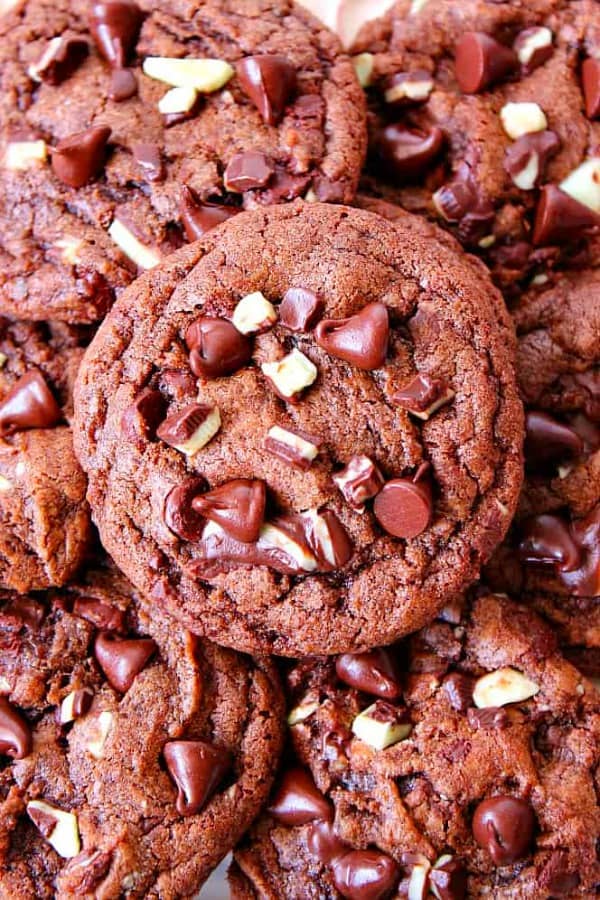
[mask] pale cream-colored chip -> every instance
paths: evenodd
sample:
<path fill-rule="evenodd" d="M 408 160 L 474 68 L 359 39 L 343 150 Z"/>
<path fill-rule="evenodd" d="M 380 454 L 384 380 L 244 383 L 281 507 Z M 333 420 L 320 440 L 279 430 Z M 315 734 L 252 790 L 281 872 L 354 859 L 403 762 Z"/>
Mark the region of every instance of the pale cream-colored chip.
<path fill-rule="evenodd" d="M 218 407 L 213 407 L 202 422 L 189 438 L 180 444 L 171 444 L 175 449 L 183 453 L 187 456 L 192 456 L 209 443 L 221 428 L 221 419 L 220 412 Z"/>
<path fill-rule="evenodd" d="M 48 842 L 62 858 L 72 858 L 78 855 L 81 845 L 77 818 L 75 814 L 67 812 L 40 800 L 32 800 L 27 805 L 27 811 L 35 825 L 36 812 L 39 818 L 51 818 L 55 824 L 50 833 L 44 836 Z"/>
<path fill-rule="evenodd" d="M 316 509 L 312 509 L 302 513 L 302 518 L 310 522 L 313 534 L 317 544 L 318 549 L 326 561 L 332 566 L 336 566 L 336 557 L 331 532 L 326 518 L 320 515 Z"/>
<path fill-rule="evenodd" d="M 521 190 L 531 190 L 535 188 L 537 180 L 539 176 L 540 168 L 539 170 L 540 162 L 539 154 L 535 152 L 531 152 L 528 160 L 523 169 L 515 173 L 511 173 L 511 178 L 514 184 Z"/>
<path fill-rule="evenodd" d="M 558 186 L 566 193 L 595 212 L 600 214 L 600 157 L 591 157 L 574 170 Z"/>
<path fill-rule="evenodd" d="M 59 718 L 60 724 L 67 724 L 75 720 L 77 717 L 75 710 L 75 706 L 78 696 L 82 691 L 71 691 L 69 694 L 67 694 L 61 703 L 60 707 Z M 85 689 L 82 690 L 87 693 L 91 698 L 92 692 Z"/>
<path fill-rule="evenodd" d="M 503 106 L 500 112 L 500 117 L 504 131 L 511 139 L 515 140 L 529 133 L 535 133 L 547 129 L 548 123 L 545 114 L 539 105 L 534 102 L 509 102 Z"/>
<path fill-rule="evenodd" d="M 384 98 L 387 103 L 393 103 L 405 99 L 417 102 L 427 100 L 434 87 L 434 82 L 432 78 L 425 78 L 417 79 L 407 78 L 393 85 L 385 91 Z"/>
<path fill-rule="evenodd" d="M 440 395 L 440 397 L 432 403 L 430 407 L 422 411 L 409 410 L 410 415 L 420 419 L 426 421 L 443 406 L 451 401 L 455 397 L 455 393 L 452 389 L 448 388 Z"/>
<path fill-rule="evenodd" d="M 519 61 L 523 66 L 528 65 L 534 54 L 537 50 L 544 49 L 553 45 L 553 36 L 552 32 L 549 28 L 540 26 L 535 28 L 530 29 L 530 32 L 523 40 L 519 41 L 516 50 Z"/>
<path fill-rule="evenodd" d="M 483 249 L 486 249 L 494 245 L 496 241 L 495 235 L 491 234 L 485 236 L 478 241 L 478 246 Z"/>
<path fill-rule="evenodd" d="M 408 886 L 408 900 L 425 900 L 429 892 L 429 873 L 431 868 L 430 863 L 426 862 L 414 864 L 411 870 Z"/>
<path fill-rule="evenodd" d="M 300 351 L 294 348 L 291 352 L 278 361 L 261 364 L 261 371 L 273 384 L 278 392 L 285 398 L 291 398 L 300 393 L 315 382 L 318 374 L 316 366 Z"/>
<path fill-rule="evenodd" d="M 317 457 L 319 450 L 316 445 L 298 435 L 279 426 L 275 425 L 270 428 L 267 433 L 268 437 L 278 443 L 287 446 L 297 455 L 308 462 L 312 462 Z"/>
<path fill-rule="evenodd" d="M 209 93 L 219 90 L 234 76 L 234 68 L 224 60 L 209 58 L 187 58 L 147 57 L 143 63 L 143 71 L 147 76 L 175 87 L 181 87 L 192 88 L 202 93 Z"/>
<path fill-rule="evenodd" d="M 2 369 L 6 363 L 8 358 L 6 354 L 0 352 L 0 369 Z"/>
<path fill-rule="evenodd" d="M 144 245 L 119 219 L 115 218 L 109 228 L 108 233 L 112 239 L 126 256 L 130 259 L 141 269 L 147 270 L 152 268 L 158 264 L 161 260 L 161 256 L 153 249 Z"/>
<path fill-rule="evenodd" d="M 423 10 L 429 1 L 430 0 L 412 0 L 411 6 L 409 12 L 410 15 L 418 14 Z"/>
<path fill-rule="evenodd" d="M 106 710 L 101 712 L 96 717 L 91 728 L 92 738 L 86 743 L 86 748 L 90 755 L 96 759 L 102 759 L 104 746 L 113 723 L 114 717 L 112 712 Z"/>
<path fill-rule="evenodd" d="M 59 252 L 62 260 L 71 265 L 75 265 L 80 259 L 81 251 L 85 245 L 85 242 L 78 238 L 69 235 L 65 235 L 55 241 L 54 246 Z"/>
<path fill-rule="evenodd" d="M 371 81 L 374 65 L 374 57 L 372 53 L 364 52 L 353 57 L 353 63 L 358 81 L 363 88 L 367 88 L 371 85 Z"/>
<path fill-rule="evenodd" d="M 314 572 L 318 567 L 317 561 L 307 548 L 300 543 L 296 541 L 284 530 L 270 523 L 265 523 L 261 528 L 259 538 L 257 545 L 259 549 L 277 549 L 282 551 L 294 561 L 297 566 L 306 572 Z"/>
<path fill-rule="evenodd" d="M 163 115 L 173 115 L 186 113 L 192 110 L 198 99 L 198 93 L 196 89 L 188 87 L 175 87 L 168 91 L 158 102 L 158 110 Z"/>
<path fill-rule="evenodd" d="M 11 692 L 11 686 L 8 680 L 4 676 L 0 676 L 0 694 L 6 694 Z"/>
<path fill-rule="evenodd" d="M 34 140 L 32 141 L 16 141 L 8 143 L 3 158 L 2 163 L 3 167 L 12 171 L 23 171 L 41 164 L 45 163 L 47 156 L 47 146 L 44 140 Z"/>
<path fill-rule="evenodd" d="M 310 203 L 318 202 L 318 198 L 313 188 L 309 188 L 303 198 L 305 202 Z"/>
<path fill-rule="evenodd" d="M 287 719 L 288 726 L 293 726 L 304 721 L 314 714 L 314 713 L 319 707 L 319 705 L 316 701 L 305 704 L 301 704 L 293 708 L 289 713 Z"/>
<path fill-rule="evenodd" d="M 28 67 L 27 73 L 32 80 L 39 82 L 41 82 L 40 72 L 44 70 L 49 62 L 53 59 L 62 42 L 63 38 L 59 36 L 51 39 L 48 43 L 45 50 L 40 58 L 36 63 L 32 64 Z"/>
<path fill-rule="evenodd" d="M 536 695 L 541 690 L 539 686 L 519 671 L 511 667 L 503 667 L 481 677 L 476 681 L 473 693 L 473 701 L 478 708 L 499 707 L 509 704 L 526 700 Z"/>
<path fill-rule="evenodd" d="M 247 295 L 238 302 L 233 313 L 232 322 L 236 329 L 243 334 L 248 334 L 261 332 L 270 328 L 276 323 L 278 316 L 277 311 L 271 303 L 261 292 L 257 291 Z"/>
<path fill-rule="evenodd" d="M 13 484 L 4 476 L 0 475 L 0 492 L 6 492 L 12 490 Z"/>
<path fill-rule="evenodd" d="M 377 703 L 374 703 L 358 715 L 352 723 L 352 731 L 357 737 L 377 750 L 382 750 L 408 737 L 412 730 L 412 724 L 407 722 L 385 721 L 377 717 Z"/>

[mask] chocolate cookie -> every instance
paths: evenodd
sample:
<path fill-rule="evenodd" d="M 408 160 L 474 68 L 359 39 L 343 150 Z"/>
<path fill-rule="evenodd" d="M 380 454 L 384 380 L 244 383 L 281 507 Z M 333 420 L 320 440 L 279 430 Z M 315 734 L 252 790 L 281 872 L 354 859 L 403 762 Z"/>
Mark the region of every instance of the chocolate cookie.
<path fill-rule="evenodd" d="M 554 634 L 532 611 L 484 591 L 467 602 L 449 605 L 438 619 L 400 646 L 363 654 L 299 661 L 288 670 L 290 755 L 268 810 L 237 850 L 231 873 L 232 896 L 236 899 L 309 897 L 360 898 L 409 897 L 413 900 L 434 896 L 448 900 L 485 896 L 503 898 L 594 897 L 600 880 L 597 845 L 600 834 L 600 810 L 594 780 L 600 757 L 600 694 L 557 652 Z"/>
<path fill-rule="evenodd" d="M 19 317 L 87 322 L 102 318 L 119 292 L 137 276 L 185 241 L 196 238 L 243 207 L 281 202 L 306 194 L 326 201 L 351 202 L 366 151 L 365 101 L 349 57 L 343 53 L 339 40 L 298 4 L 282 0 L 168 2 L 117 0 L 28 0 L 0 19 L 0 311 Z"/>
<path fill-rule="evenodd" d="M 81 564 L 91 542 L 91 520 L 86 498 L 86 479 L 75 457 L 69 423 L 72 416 L 72 387 L 83 352 L 82 343 L 84 336 L 71 327 L 19 322 L 0 317 L 0 585 L 20 591 L 36 590 L 65 583 Z"/>
<path fill-rule="evenodd" d="M 499 283 L 507 289 L 559 267 L 579 267 L 585 259 L 599 260 L 597 234 L 600 221 L 600 195 L 597 186 L 600 169 L 600 8 L 594 0 L 541 0 L 501 3 L 490 0 L 400 0 L 385 16 L 364 26 L 353 50 L 358 73 L 369 95 L 371 147 L 368 186 L 412 210 L 437 219 L 486 260 Z"/>
<path fill-rule="evenodd" d="M 90 478 L 89 499 L 105 546 L 143 592 L 201 634 L 240 649 L 278 652 L 283 655 L 365 649 L 421 626 L 456 592 L 473 580 L 510 523 L 521 479 L 521 411 L 512 370 L 511 349 L 497 320 L 498 296 L 482 268 L 420 232 L 357 209 L 301 203 L 240 215 L 192 247 L 185 248 L 136 283 L 120 299 L 87 352 L 77 386 L 77 453 Z"/>
<path fill-rule="evenodd" d="M 82 583 L 44 597 L 3 595 L 0 600 L 0 894 L 5 897 L 32 898 L 71 897 L 191 897 L 248 826 L 267 797 L 282 738 L 282 707 L 277 675 L 269 662 L 256 662 L 200 640 L 164 618 L 156 609 L 150 618 L 141 612 L 127 583 L 113 569 L 88 571 Z"/>

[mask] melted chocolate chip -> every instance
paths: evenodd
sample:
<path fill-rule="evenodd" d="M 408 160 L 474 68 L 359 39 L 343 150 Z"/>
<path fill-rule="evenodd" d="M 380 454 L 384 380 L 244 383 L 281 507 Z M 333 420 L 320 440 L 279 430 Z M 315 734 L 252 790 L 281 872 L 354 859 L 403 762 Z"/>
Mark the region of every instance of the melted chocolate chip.
<path fill-rule="evenodd" d="M 154 440 L 160 423 L 164 420 L 167 409 L 167 401 L 159 390 L 145 387 L 138 395 L 130 406 L 124 411 L 121 421 L 121 430 L 126 437 L 131 440 L 140 439 L 144 442 Z"/>
<path fill-rule="evenodd" d="M 92 6 L 90 18 L 90 31 L 101 55 L 105 58 L 110 65 L 116 68 L 122 68 L 126 65 L 127 59 L 134 48 L 143 20 L 143 14 L 140 8 L 133 2 L 125 2 L 125 0 L 106 0 L 106 2 L 95 2 Z"/>
<path fill-rule="evenodd" d="M 73 606 L 73 614 L 87 620 L 97 628 L 103 631 L 123 631 L 125 627 L 125 613 L 117 607 L 107 603 L 91 598 L 80 597 L 76 599 Z"/>
<path fill-rule="evenodd" d="M 512 49 L 505 46 L 483 32 L 466 32 L 457 43 L 455 50 L 455 74 L 461 90 L 466 93 L 476 93 L 484 90 L 507 76 L 518 68 L 518 59 L 516 54 Z"/>
<path fill-rule="evenodd" d="M 482 192 L 474 177 L 470 166 L 463 162 L 459 167 L 453 180 L 436 191 L 433 198 L 436 206 L 444 218 L 451 223 L 459 223 L 459 233 L 463 240 L 475 241 L 489 232 L 494 220 L 494 210 L 492 205 Z"/>
<path fill-rule="evenodd" d="M 31 753 L 32 743 L 31 729 L 25 719 L 5 697 L 0 696 L 0 754 L 6 755 L 14 759 L 23 759 Z"/>
<path fill-rule="evenodd" d="M 274 55 L 258 55 L 246 57 L 236 64 L 236 69 L 239 81 L 244 91 L 257 108 L 264 121 L 269 125 L 276 125 L 282 117 L 285 107 L 296 87 L 296 70 L 286 57 Z"/>
<path fill-rule="evenodd" d="M 274 165 L 268 160 L 264 154 L 257 151 L 249 151 L 233 156 L 224 173 L 224 182 L 227 190 L 240 193 L 265 187 L 273 176 L 275 169 Z"/>
<path fill-rule="evenodd" d="M 144 668 L 158 648 L 151 638 L 130 639 L 117 637 L 113 634 L 103 632 L 97 636 L 94 646 L 94 656 L 112 687 L 121 693 L 126 693 L 132 685 L 136 677 Z"/>
<path fill-rule="evenodd" d="M 325 797 L 321 794 L 308 771 L 301 768 L 294 768 L 287 771 L 283 776 L 279 787 L 268 810 L 271 815 L 279 821 L 288 826 L 302 825 L 315 820 L 331 820 L 333 816 L 333 807 Z"/>
<path fill-rule="evenodd" d="M 112 130 L 106 126 L 97 126 L 70 136 L 60 141 L 52 151 L 52 167 L 55 174 L 62 182 L 73 188 L 80 188 L 96 177 L 103 167 L 106 155 L 106 146 Z"/>
<path fill-rule="evenodd" d="M 117 68 L 112 71 L 108 92 L 109 99 L 115 102 L 123 102 L 135 96 L 138 92 L 138 82 L 135 74 L 131 69 L 123 68 Z"/>
<path fill-rule="evenodd" d="M 195 512 L 217 524 L 234 539 L 245 543 L 257 541 L 264 519 L 266 500 L 266 485 L 262 480 L 234 479 L 209 492 L 198 495 L 192 500 L 192 506 Z"/>
<path fill-rule="evenodd" d="M 462 713 L 466 713 L 472 702 L 473 692 L 473 682 L 471 678 L 459 672 L 453 672 L 444 679 L 443 686 L 452 707 L 456 710 Z"/>
<path fill-rule="evenodd" d="M 481 802 L 475 810 L 472 826 L 475 839 L 490 855 L 496 866 L 510 865 L 526 856 L 529 850 L 535 825 L 535 817 L 532 808 L 526 801 L 510 796 L 496 796 Z"/>
<path fill-rule="evenodd" d="M 416 481 L 406 478 L 392 480 L 386 483 L 375 499 L 373 511 L 381 527 L 389 534 L 399 538 L 411 539 L 419 535 L 429 526 L 433 511 L 433 506 L 431 486 L 427 480 Z"/>
<path fill-rule="evenodd" d="M 551 244 L 559 244 L 577 239 L 588 230 L 600 226 L 600 217 L 589 208 L 568 195 L 555 185 L 545 185 L 542 189 L 536 212 L 533 236 L 533 242 L 535 246 Z"/>
<path fill-rule="evenodd" d="M 536 464 L 559 460 L 569 457 L 581 455 L 584 445 L 582 438 L 573 429 L 557 420 L 545 412 L 531 410 L 526 415 L 526 430 L 525 453 L 527 462 Z"/>
<path fill-rule="evenodd" d="M 600 115 L 600 59 L 593 58 L 589 58 L 584 61 L 581 74 L 586 116 L 590 119 L 597 119 Z"/>
<path fill-rule="evenodd" d="M 202 404 L 192 403 L 182 409 L 168 415 L 156 431 L 157 437 L 165 443 L 179 450 L 190 441 L 214 411 L 214 407 Z"/>
<path fill-rule="evenodd" d="M 412 130 L 400 124 L 391 124 L 384 127 L 377 138 L 377 150 L 384 165 L 392 177 L 402 180 L 418 178 L 425 173 L 438 156 L 444 144 L 444 133 L 435 125 L 426 132 Z"/>
<path fill-rule="evenodd" d="M 317 820 L 312 823 L 307 831 L 306 842 L 309 852 L 325 865 L 329 865 L 337 858 L 349 851 L 348 845 L 339 838 L 335 832 L 333 822 L 326 820 Z"/>
<path fill-rule="evenodd" d="M 168 770 L 178 789 L 177 810 L 182 816 L 195 815 L 201 811 L 231 767 L 232 761 L 228 751 L 203 741 L 195 740 L 175 740 L 165 744 L 163 752 Z"/>
<path fill-rule="evenodd" d="M 164 180 L 165 172 L 160 146 L 154 143 L 149 143 L 137 142 L 132 144 L 132 154 L 148 181 L 152 182 L 156 182 Z"/>
<path fill-rule="evenodd" d="M 284 295 L 279 310 L 279 324 L 295 332 L 304 332 L 312 330 L 321 318 L 325 308 L 324 300 L 305 288 L 289 288 Z"/>
<path fill-rule="evenodd" d="M 574 540 L 568 525 L 559 517 L 555 515 L 540 515 L 528 519 L 523 526 L 523 533 L 521 542 L 519 546 L 519 557 L 526 563 L 546 565 L 554 565 L 566 571 L 575 569 L 581 561 L 581 552 Z"/>
<path fill-rule="evenodd" d="M 362 369 L 369 370 L 380 368 L 384 364 L 387 352 L 389 336 L 389 318 L 386 306 L 378 302 L 373 302 L 364 307 L 360 312 L 346 319 L 327 319 L 320 322 L 315 331 L 315 340 L 320 347 L 330 354 Z"/>
<path fill-rule="evenodd" d="M 380 852 L 372 850 L 353 850 L 333 860 L 332 864 L 335 886 L 346 900 L 375 900 L 388 896 L 399 881 L 399 868 L 396 862 L 390 857 Z"/>
<path fill-rule="evenodd" d="M 56 425 L 62 419 L 62 413 L 47 385 L 43 375 L 38 371 L 29 371 L 18 380 L 0 406 L 0 436 L 4 437 L 19 431 L 37 428 L 47 428 Z"/>
<path fill-rule="evenodd" d="M 39 61 L 31 67 L 33 74 L 40 80 L 52 86 L 57 86 L 70 77 L 79 67 L 86 58 L 89 52 L 88 42 L 80 38 L 63 36 L 56 38 L 50 42 Z"/>
<path fill-rule="evenodd" d="M 187 237 L 190 242 L 196 241 L 213 228 L 237 214 L 240 210 L 236 207 L 213 203 L 205 203 L 198 200 L 190 188 L 184 185 L 181 192 L 180 209 L 181 220 Z"/>
<path fill-rule="evenodd" d="M 190 352 L 190 365 L 194 374 L 200 377 L 215 378 L 231 374 L 246 365 L 252 358 L 252 340 L 242 334 L 226 319 L 201 316 L 192 323 L 186 331 L 185 340 Z"/>
<path fill-rule="evenodd" d="M 205 522 L 202 516 L 197 513 L 192 504 L 193 499 L 207 489 L 207 484 L 203 477 L 191 477 L 170 491 L 165 501 L 164 512 L 165 523 L 170 530 L 184 541 L 197 542 L 201 540 Z"/>
<path fill-rule="evenodd" d="M 343 525 L 333 511 L 324 508 L 316 517 L 303 516 L 304 533 L 309 546 L 316 559 L 319 571 L 334 571 L 346 565 L 352 557 L 354 550 L 352 542 Z"/>
<path fill-rule="evenodd" d="M 364 692 L 388 700 L 396 700 L 401 696 L 402 688 L 399 671 L 395 661 L 389 651 L 380 648 L 369 652 L 354 654 L 343 654 L 336 659 L 336 672 L 339 678 L 346 684 Z"/>

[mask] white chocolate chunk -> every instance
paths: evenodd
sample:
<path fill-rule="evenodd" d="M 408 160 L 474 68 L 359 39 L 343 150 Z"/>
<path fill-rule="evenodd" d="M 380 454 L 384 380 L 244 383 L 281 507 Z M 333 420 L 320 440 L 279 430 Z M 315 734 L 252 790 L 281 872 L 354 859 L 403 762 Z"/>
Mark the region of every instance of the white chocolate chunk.
<path fill-rule="evenodd" d="M 4 676 L 0 676 L 0 694 L 7 694 L 11 692 L 11 686 L 8 680 Z"/>
<path fill-rule="evenodd" d="M 316 702 L 312 702 L 307 704 L 301 704 L 293 708 L 288 715 L 287 722 L 289 726 L 293 726 L 302 722 L 309 718 L 317 710 L 320 705 Z"/>
<path fill-rule="evenodd" d="M 2 369 L 7 361 L 8 358 L 6 354 L 0 352 L 0 369 Z"/>
<path fill-rule="evenodd" d="M 314 572 L 318 568 L 318 564 L 315 558 L 306 547 L 296 541 L 285 531 L 269 523 L 266 523 L 261 527 L 259 539 L 257 545 L 259 549 L 268 549 L 275 548 L 281 550 L 294 561 L 299 568 L 307 572 Z"/>
<path fill-rule="evenodd" d="M 267 434 L 268 438 L 278 443 L 289 447 L 292 452 L 308 462 L 312 462 L 317 456 L 319 451 L 316 445 L 298 435 L 279 426 L 275 425 L 270 428 Z"/>
<path fill-rule="evenodd" d="M 366 52 L 356 55 L 352 60 L 359 83 L 361 87 L 365 88 L 370 87 L 374 64 L 374 56 L 370 53 Z"/>
<path fill-rule="evenodd" d="M 428 881 L 429 872 L 431 867 L 427 861 L 413 866 L 410 875 L 408 887 L 408 900 L 424 900 L 427 896 L 429 888 Z"/>
<path fill-rule="evenodd" d="M 199 426 L 188 439 L 180 444 L 171 444 L 175 449 L 183 453 L 187 456 L 192 456 L 205 446 L 217 434 L 221 427 L 221 421 L 220 412 L 218 407 L 213 407 Z"/>
<path fill-rule="evenodd" d="M 60 724 L 65 725 L 75 720 L 78 716 L 75 710 L 75 707 L 80 691 L 71 691 L 63 700 L 60 706 L 59 719 Z M 83 688 L 83 692 L 88 694 L 91 702 L 92 692 Z"/>
<path fill-rule="evenodd" d="M 147 270 L 152 268 L 161 261 L 160 255 L 154 250 L 141 243 L 137 238 L 119 219 L 115 218 L 108 230 L 108 232 L 112 239 L 122 251 L 128 257 L 141 269 Z"/>
<path fill-rule="evenodd" d="M 318 201 L 318 198 L 313 188 L 309 188 L 309 189 L 304 196 L 304 201 L 308 203 L 313 203 Z"/>
<path fill-rule="evenodd" d="M 261 368 L 264 375 L 271 380 L 277 391 L 285 398 L 290 399 L 314 383 L 317 377 L 318 371 L 315 365 L 302 353 L 295 348 L 289 353 L 278 361 L 261 364 Z"/>
<path fill-rule="evenodd" d="M 486 249 L 494 245 L 496 241 L 495 235 L 491 234 L 485 236 L 478 241 L 478 246 L 482 248 L 482 249 Z"/>
<path fill-rule="evenodd" d="M 278 317 L 277 312 L 272 304 L 258 291 L 245 296 L 237 304 L 232 317 L 232 323 L 240 333 L 245 334 L 258 333 L 266 330 L 274 325 Z"/>
<path fill-rule="evenodd" d="M 532 152 L 526 165 L 520 172 L 511 175 L 513 183 L 521 190 L 531 190 L 535 187 L 539 174 L 539 153 Z"/>
<path fill-rule="evenodd" d="M 45 835 L 46 839 L 59 855 L 64 858 L 74 858 L 80 851 L 80 838 L 77 817 L 73 814 L 60 809 L 40 800 L 32 800 L 27 805 L 27 811 L 35 824 L 37 812 L 38 818 L 51 819 L 56 823 L 51 831 Z"/>
<path fill-rule="evenodd" d="M 174 115 L 188 112 L 193 108 L 197 101 L 198 97 L 198 93 L 195 88 L 185 87 L 175 87 L 168 91 L 158 102 L 158 110 L 163 115 Z"/>
<path fill-rule="evenodd" d="M 524 135 L 541 131 L 547 129 L 548 123 L 545 115 L 539 104 L 532 102 L 509 102 L 503 106 L 500 112 L 501 121 L 505 132 L 511 139 L 516 140 Z"/>
<path fill-rule="evenodd" d="M 18 141 L 8 143 L 2 162 L 4 168 L 14 171 L 23 171 L 46 162 L 47 156 L 47 146 L 44 140 L 36 140 L 34 141 Z"/>
<path fill-rule="evenodd" d="M 524 701 L 536 695 L 541 690 L 539 686 L 513 667 L 504 667 L 487 674 L 478 679 L 474 687 L 473 696 L 474 703 L 478 708 L 499 707 L 512 703 Z"/>
<path fill-rule="evenodd" d="M 405 722 L 385 721 L 376 715 L 378 704 L 374 703 L 358 715 L 352 723 L 352 732 L 363 741 L 378 750 L 382 750 L 408 737 L 412 730 L 412 723 Z"/>
<path fill-rule="evenodd" d="M 563 191 L 600 215 L 600 157 L 592 157 L 587 160 L 569 174 L 559 186 Z"/>
<path fill-rule="evenodd" d="M 528 65 L 536 51 L 542 49 L 552 46 L 553 38 L 552 31 L 546 27 L 538 27 L 530 29 L 530 33 L 523 41 L 519 41 L 516 48 L 517 56 L 521 65 L 526 66 Z"/>
<path fill-rule="evenodd" d="M 165 57 L 149 57 L 144 60 L 143 71 L 147 76 L 175 87 L 190 88 L 203 93 L 210 93 L 218 90 L 228 82 L 234 74 L 234 69 L 224 60 L 205 58 L 186 58 L 182 59 Z"/>
<path fill-rule="evenodd" d="M 413 0 L 409 11 L 409 15 L 419 14 L 425 7 L 430 0 Z"/>
<path fill-rule="evenodd" d="M 418 102 L 427 100 L 434 87 L 434 81 L 430 78 L 425 78 L 418 80 L 407 78 L 395 84 L 385 91 L 384 98 L 387 103 L 393 103 L 405 99 Z"/>
<path fill-rule="evenodd" d="M 303 513 L 302 518 L 311 522 L 312 531 L 319 550 L 326 561 L 332 566 L 336 566 L 336 555 L 330 529 L 326 519 L 322 516 L 314 508 Z"/>
<path fill-rule="evenodd" d="M 6 492 L 11 490 L 13 486 L 11 482 L 6 478 L 0 474 L 0 492 Z"/>
<path fill-rule="evenodd" d="M 96 759 L 101 759 L 103 755 L 103 749 L 110 730 L 112 726 L 114 716 L 110 711 L 106 710 L 99 713 L 96 717 L 93 728 L 93 738 L 87 742 L 86 748 L 89 754 Z"/>
<path fill-rule="evenodd" d="M 47 45 L 46 49 L 39 60 L 35 63 L 29 66 L 27 72 L 28 76 L 33 80 L 40 83 L 42 80 L 39 73 L 45 69 L 48 64 L 52 61 L 63 40 L 61 35 L 50 40 Z"/>
<path fill-rule="evenodd" d="M 75 265 L 79 261 L 82 248 L 85 246 L 85 242 L 78 238 L 66 235 L 56 240 L 54 246 L 59 252 L 63 261 L 71 265 Z"/>

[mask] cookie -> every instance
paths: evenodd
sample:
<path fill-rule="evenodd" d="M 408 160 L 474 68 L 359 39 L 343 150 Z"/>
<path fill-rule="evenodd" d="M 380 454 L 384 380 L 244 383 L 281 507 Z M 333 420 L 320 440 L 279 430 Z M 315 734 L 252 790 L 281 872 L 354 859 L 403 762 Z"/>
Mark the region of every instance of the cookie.
<path fill-rule="evenodd" d="M 102 318 L 124 287 L 167 254 L 245 207 L 286 201 L 305 194 L 327 201 L 351 202 L 366 151 L 365 103 L 351 63 L 337 39 L 301 6 L 287 0 L 247 0 L 225 3 L 209 0 L 185 3 L 69 0 L 29 0 L 0 19 L 2 87 L 0 109 L 0 311 L 21 318 L 91 322 Z"/>
<path fill-rule="evenodd" d="M 600 879 L 596 847 L 600 832 L 600 813 L 594 780 L 600 753 L 600 693 L 557 652 L 554 634 L 531 610 L 484 591 L 465 603 L 449 605 L 434 622 L 399 646 L 363 654 L 298 661 L 288 670 L 290 754 L 267 810 L 235 853 L 230 883 L 234 899 L 324 897 L 332 898 L 439 897 L 449 900 L 485 896 L 504 898 L 593 897 Z"/>
<path fill-rule="evenodd" d="M 301 203 L 241 214 L 192 247 L 183 249 L 123 294 L 87 351 L 76 389 L 76 449 L 90 480 L 89 500 L 105 546 L 140 590 L 197 632 L 238 649 L 294 654 L 364 649 L 395 638 L 427 622 L 452 594 L 473 580 L 510 523 L 521 479 L 521 411 L 512 370 L 511 348 L 497 320 L 498 297 L 483 269 L 415 228 L 393 224 L 362 210 Z"/>
<path fill-rule="evenodd" d="M 21 596 L 5 592 L 0 599 L 0 755 L 0 894 L 5 897 L 42 898 L 77 896 L 191 897 L 251 822 L 268 795 L 282 739 L 282 701 L 277 675 L 270 662 L 257 662 L 200 640 L 153 610 L 152 617 L 143 614 L 129 585 L 114 569 L 89 570 L 80 584 L 47 595 Z"/>
<path fill-rule="evenodd" d="M 600 164 L 600 67 L 600 9 L 593 0 L 542 0 L 502 3 L 485 0 L 466 0 L 458 5 L 449 0 L 401 0 L 383 17 L 364 26 L 353 49 L 358 72 L 369 96 L 371 152 L 366 187 L 442 224 L 487 262 L 499 284 L 509 293 L 556 268 L 580 268 L 585 261 L 597 263 L 600 198 L 596 185 Z"/>
<path fill-rule="evenodd" d="M 0 586 L 21 591 L 38 590 L 65 583 L 81 565 L 90 545 L 92 528 L 86 497 L 86 480 L 75 456 L 69 423 L 72 417 L 72 388 L 87 336 L 70 326 L 20 322 L 0 316 Z"/>

